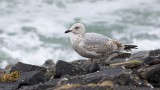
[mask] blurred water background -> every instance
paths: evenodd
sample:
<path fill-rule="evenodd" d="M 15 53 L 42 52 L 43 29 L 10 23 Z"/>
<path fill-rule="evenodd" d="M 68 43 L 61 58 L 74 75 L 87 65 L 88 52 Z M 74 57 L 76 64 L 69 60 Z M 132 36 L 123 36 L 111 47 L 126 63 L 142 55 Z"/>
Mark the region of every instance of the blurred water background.
<path fill-rule="evenodd" d="M 88 32 L 95 32 L 100 33 L 128 44 L 134 44 L 138 45 L 139 49 L 133 52 L 144 50 L 150 50 L 160 48 L 160 0 L 0 0 L 0 67 L 3 68 L 9 63 L 15 63 L 19 61 L 26 63 L 39 65 L 43 64 L 46 59 L 53 59 L 55 63 L 59 59 L 69 61 L 83 58 L 77 54 L 71 47 L 69 39 L 69 35 L 64 34 L 64 31 L 70 27 L 73 23 L 80 22 L 84 23 Z"/>

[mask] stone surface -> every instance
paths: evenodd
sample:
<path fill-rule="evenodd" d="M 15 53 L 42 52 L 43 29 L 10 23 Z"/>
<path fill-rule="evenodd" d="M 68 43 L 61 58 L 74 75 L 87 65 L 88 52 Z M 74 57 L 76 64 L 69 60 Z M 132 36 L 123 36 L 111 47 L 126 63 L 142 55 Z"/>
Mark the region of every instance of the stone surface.
<path fill-rule="evenodd" d="M 13 66 L 10 71 L 11 72 L 15 71 L 24 72 L 34 71 L 38 71 L 47 72 L 47 70 L 43 67 L 38 66 L 34 65 L 27 64 L 20 62 L 19 62 Z"/>
<path fill-rule="evenodd" d="M 0 90 L 16 90 L 18 88 L 19 84 L 20 83 L 14 82 L 2 82 L 4 83 L 0 83 Z"/>
<path fill-rule="evenodd" d="M 24 72 L 20 74 L 20 76 L 17 81 L 18 82 L 22 85 L 24 84 L 25 85 L 33 85 L 46 82 L 47 80 L 48 82 L 48 78 L 44 75 L 44 73 L 40 71 L 31 71 L 29 72 Z"/>
<path fill-rule="evenodd" d="M 55 66 L 55 62 L 54 64 L 53 60 L 49 59 L 47 60 L 46 60 L 42 66 L 46 68 L 53 67 Z"/>
<path fill-rule="evenodd" d="M 55 70 L 55 77 L 60 77 L 64 75 L 71 75 L 72 76 L 84 74 L 87 72 L 81 68 L 74 65 L 70 63 L 60 60 L 56 63 Z"/>
<path fill-rule="evenodd" d="M 144 69 L 143 70 L 141 73 L 141 76 L 154 86 L 160 87 L 160 64 L 156 64 L 158 65 L 154 65 Z"/>
<path fill-rule="evenodd" d="M 160 51 L 159 49 L 157 50 L 138 52 L 134 54 L 126 62 L 126 59 L 120 58 L 113 59 L 110 64 L 104 64 L 102 63 L 106 60 L 101 59 L 77 60 L 78 61 L 67 62 L 60 60 L 55 65 L 52 60 L 48 60 L 42 65 L 43 67 L 32 65 L 27 64 L 19 62 L 16 64 L 12 66 L 11 71 L 10 70 L 10 69 L 1 70 L 0 79 L 1 79 L 0 86 L 0 90 L 109 90 L 160 90 Z M 7 72 L 9 76 L 12 73 L 8 73 L 13 71 L 20 71 L 20 77 L 13 82 L 14 81 L 11 81 L 7 82 L 2 80 L 3 78 L 7 78 L 2 75 Z M 52 78 L 49 77 L 52 76 Z"/>
<path fill-rule="evenodd" d="M 44 90 L 49 89 L 53 90 L 53 89 L 57 84 L 60 79 L 52 79 L 54 80 L 47 81 L 47 82 L 34 85 L 28 86 L 23 86 L 18 89 L 19 90 Z"/>
<path fill-rule="evenodd" d="M 21 87 L 22 86 L 26 86 L 33 85 L 46 82 L 47 80 L 48 82 L 48 80 L 47 76 L 46 78 L 43 72 L 39 71 L 31 71 L 29 72 L 24 72 L 20 74 L 20 76 L 16 82 L 1 82 L 0 85 L 0 90 L 15 90 Z M 33 89 L 29 89 L 27 90 L 31 90 Z"/>
<path fill-rule="evenodd" d="M 104 70 L 96 72 L 83 75 L 76 76 L 72 77 L 62 77 L 66 80 L 64 80 L 60 82 L 59 81 L 59 85 L 68 84 L 83 84 L 96 83 L 101 82 L 103 79 L 103 81 L 106 80 L 111 80 L 115 77 L 116 77 L 122 73 L 124 72 L 128 72 L 130 70 L 118 69 L 106 69 L 108 70 Z"/>
<path fill-rule="evenodd" d="M 132 55 L 130 58 L 130 60 L 142 60 L 142 61 L 147 57 L 149 56 L 149 51 L 139 51 L 141 52 L 137 52 L 133 54 Z"/>

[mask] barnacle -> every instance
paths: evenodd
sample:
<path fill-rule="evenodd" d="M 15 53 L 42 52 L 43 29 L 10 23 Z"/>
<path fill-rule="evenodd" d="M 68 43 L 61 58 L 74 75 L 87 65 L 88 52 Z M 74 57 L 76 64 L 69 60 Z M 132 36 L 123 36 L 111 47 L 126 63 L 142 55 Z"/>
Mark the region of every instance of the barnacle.
<path fill-rule="evenodd" d="M 6 72 L 5 74 L 1 76 L 3 77 L 0 77 L 0 81 L 3 82 L 13 82 L 17 80 L 20 75 L 21 74 L 17 71 L 15 71 L 8 74 Z"/>

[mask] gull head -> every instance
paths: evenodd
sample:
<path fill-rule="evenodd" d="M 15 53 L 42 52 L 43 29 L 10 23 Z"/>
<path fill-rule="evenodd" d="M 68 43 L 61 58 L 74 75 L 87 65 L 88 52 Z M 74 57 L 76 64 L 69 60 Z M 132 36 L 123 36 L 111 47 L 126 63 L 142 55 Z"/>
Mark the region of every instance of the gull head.
<path fill-rule="evenodd" d="M 74 34 L 84 34 L 85 32 L 85 26 L 81 23 L 77 23 L 73 25 L 69 30 L 65 31 L 65 33 L 69 33 L 70 32 Z"/>

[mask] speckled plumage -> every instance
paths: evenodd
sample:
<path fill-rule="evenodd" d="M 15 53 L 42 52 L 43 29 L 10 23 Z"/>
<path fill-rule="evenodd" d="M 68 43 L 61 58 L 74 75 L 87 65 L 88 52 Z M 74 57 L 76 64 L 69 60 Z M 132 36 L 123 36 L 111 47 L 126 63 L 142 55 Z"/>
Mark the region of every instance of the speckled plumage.
<path fill-rule="evenodd" d="M 73 33 L 71 37 L 70 38 L 73 49 L 80 55 L 87 58 L 98 58 L 107 57 L 114 52 L 119 51 L 124 49 L 124 45 L 121 43 L 115 40 L 109 38 L 101 34 L 95 33 L 85 33 L 85 28 L 83 24 L 79 23 L 76 24 L 75 24 L 70 28 L 70 32 L 72 32 Z M 79 28 L 76 28 L 77 27 Z"/>

